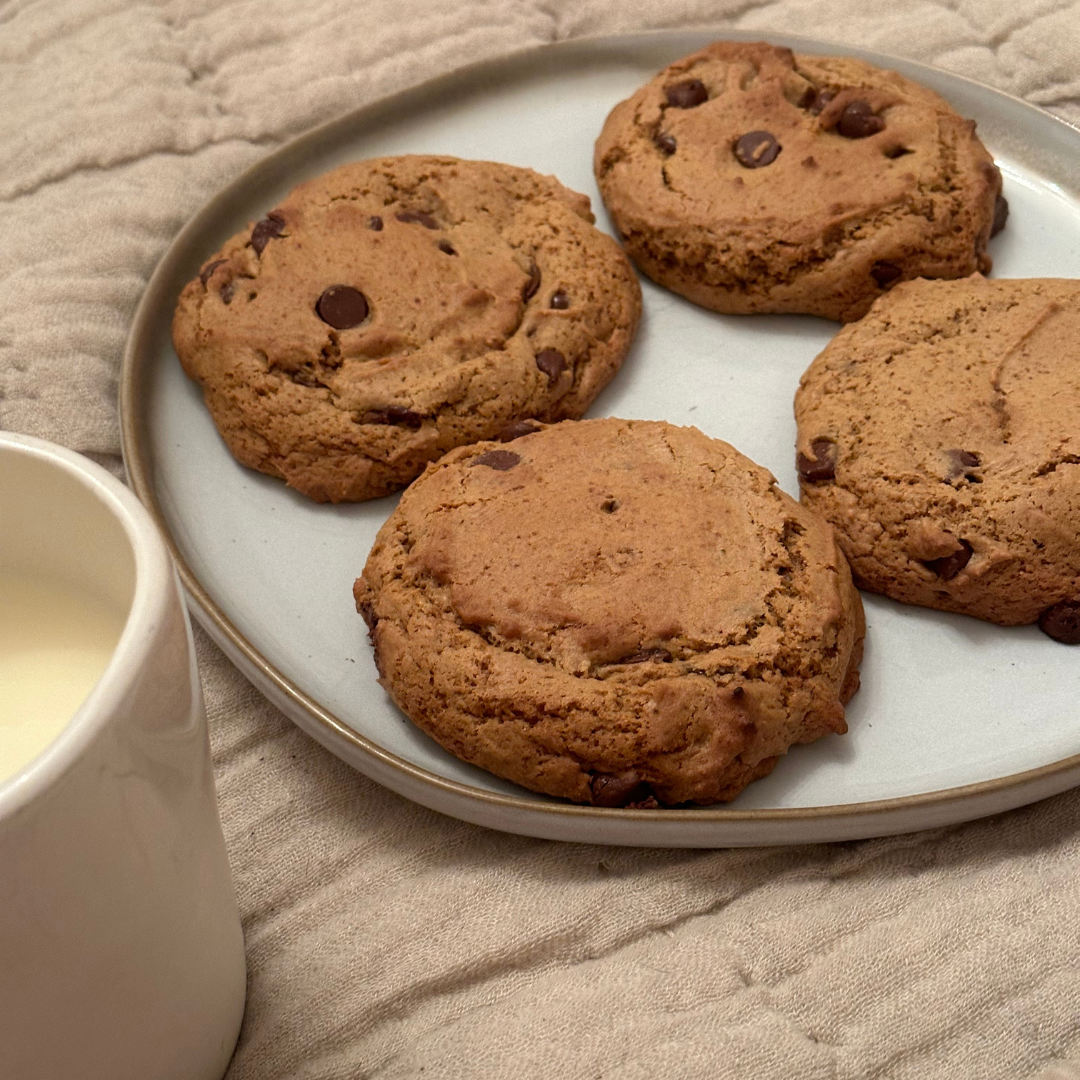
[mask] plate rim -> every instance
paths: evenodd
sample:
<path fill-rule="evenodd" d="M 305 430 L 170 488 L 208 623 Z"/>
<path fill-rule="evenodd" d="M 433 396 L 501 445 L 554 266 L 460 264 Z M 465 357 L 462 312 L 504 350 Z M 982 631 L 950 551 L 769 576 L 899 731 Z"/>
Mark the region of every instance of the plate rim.
<path fill-rule="evenodd" d="M 884 816 L 985 799 L 996 794 L 1059 782 L 1036 797 L 1041 799 L 1073 785 L 1059 783 L 1065 773 L 1076 772 L 1073 783 L 1080 784 L 1080 753 L 1016 773 L 932 791 L 857 802 L 813 806 L 740 809 L 724 804 L 691 808 L 627 809 L 527 800 L 518 795 L 489 791 L 440 775 L 398 756 L 349 726 L 280 672 L 236 627 L 189 566 L 165 516 L 153 484 L 150 448 L 144 443 L 140 426 L 146 415 L 145 340 L 152 335 L 159 295 L 187 246 L 189 236 L 268 171 L 329 140 L 338 130 L 356 131 L 388 110 L 437 99 L 446 90 L 464 91 L 526 62 L 531 71 L 540 71 L 556 53 L 565 59 L 580 51 L 641 49 L 679 39 L 700 38 L 699 49 L 710 40 L 767 41 L 811 54 L 856 56 L 880 67 L 896 66 L 961 83 L 980 93 L 1004 99 L 1045 121 L 1059 124 L 1074 137 L 1080 136 L 1080 127 L 1014 95 L 945 69 L 868 49 L 793 35 L 703 25 L 594 36 L 545 43 L 469 64 L 363 105 L 304 130 L 246 167 L 202 204 L 171 240 L 154 269 L 139 300 L 125 344 L 119 379 L 119 409 L 121 449 L 129 484 L 154 519 L 171 554 L 196 619 L 260 693 L 267 697 L 264 681 L 291 707 L 282 709 L 290 720 L 351 766 L 371 776 L 359 761 L 399 773 L 403 780 L 427 790 L 431 801 L 398 793 L 456 817 L 472 819 L 445 803 L 447 798 L 490 808 L 586 822 L 691 823 L 720 830 L 726 825 L 805 823 L 856 818 L 879 820 Z M 905 832 L 913 826 L 902 826 L 886 831 Z M 307 719 L 302 724 L 293 713 L 294 708 Z M 997 809 L 1024 805 L 1022 799 Z M 884 835 L 885 829 L 864 835 Z"/>

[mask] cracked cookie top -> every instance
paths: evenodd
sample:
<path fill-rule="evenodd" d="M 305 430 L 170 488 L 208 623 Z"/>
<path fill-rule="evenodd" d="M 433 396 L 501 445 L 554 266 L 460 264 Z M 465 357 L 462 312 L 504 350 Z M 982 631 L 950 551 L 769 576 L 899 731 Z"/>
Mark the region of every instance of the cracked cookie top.
<path fill-rule="evenodd" d="M 637 277 L 616 244 L 593 227 L 588 199 L 531 170 L 444 157 L 406 156 L 350 164 L 297 187 L 264 217 L 226 243 L 182 292 L 173 325 L 175 347 L 187 373 L 201 383 L 206 401 L 228 446 L 242 463 L 276 476 L 318 501 L 362 500 L 402 487 L 447 449 L 494 436 L 526 417 L 551 420 L 580 416 L 618 368 L 628 350 L 641 309 Z"/>
<path fill-rule="evenodd" d="M 843 705 L 857 685 L 862 633 L 861 605 L 829 527 L 778 489 L 772 476 L 724 443 L 665 423 L 609 419 L 554 425 L 498 445 L 484 444 L 451 452 L 411 487 L 379 534 L 354 595 L 369 626 L 383 684 L 416 724 L 458 756 L 534 790 L 600 805 L 707 803 L 733 798 L 749 781 L 768 772 L 788 746 L 845 730 Z"/>
<path fill-rule="evenodd" d="M 596 144 L 594 164 L 600 190 L 634 260 L 655 281 L 709 308 L 727 313 L 801 312 L 847 321 L 861 317 L 875 298 L 901 280 L 919 277 L 955 278 L 991 269 L 986 242 L 1007 216 L 999 171 L 974 133 L 974 122 L 962 119 L 936 94 L 902 77 L 856 59 L 806 56 L 766 44 L 718 42 L 673 64 L 612 111 Z"/>
<path fill-rule="evenodd" d="M 986 280 L 976 275 L 956 282 L 907 282 L 877 302 L 862 322 L 844 328 L 804 373 L 795 401 L 798 435 L 797 459 L 803 502 L 833 522 L 859 585 L 906 602 L 969 614 L 1004 625 L 1035 622 L 1058 640 L 1080 641 L 1080 281 L 1060 279 Z"/>

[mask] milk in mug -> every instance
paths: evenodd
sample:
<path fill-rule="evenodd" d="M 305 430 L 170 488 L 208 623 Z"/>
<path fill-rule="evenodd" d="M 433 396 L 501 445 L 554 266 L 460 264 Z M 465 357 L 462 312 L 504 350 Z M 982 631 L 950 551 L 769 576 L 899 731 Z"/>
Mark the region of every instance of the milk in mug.
<path fill-rule="evenodd" d="M 58 581 L 8 573 L 0 570 L 0 784 L 33 760 L 58 736 L 98 681 L 118 643 L 126 616 L 93 596 Z"/>

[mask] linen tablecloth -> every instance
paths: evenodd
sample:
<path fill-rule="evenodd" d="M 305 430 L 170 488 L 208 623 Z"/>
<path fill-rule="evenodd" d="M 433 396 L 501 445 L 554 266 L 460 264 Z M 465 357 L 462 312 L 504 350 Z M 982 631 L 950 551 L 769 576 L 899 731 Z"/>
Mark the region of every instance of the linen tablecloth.
<path fill-rule="evenodd" d="M 531 840 L 476 828 L 412 805 L 335 760 L 264 701 L 197 629 L 222 817 L 243 918 L 249 969 L 249 1005 L 229 1080 L 393 1078 L 821 1078 L 1080 1078 L 1080 791 L 973 824 L 888 839 L 810 847 L 705 852 L 616 849 Z M 326 0 L 3 0 L 0 8 L 0 427 L 63 442 L 120 472 L 116 391 L 120 356 L 135 305 L 155 264 L 179 228 L 208 197 L 257 158 L 316 123 L 456 67 L 552 40 L 661 27 L 709 26 L 784 32 L 860 45 L 934 64 L 1009 91 L 1080 125 L 1080 0 L 673 0 L 651 4 L 613 0 L 370 0 L 365 4 Z"/>

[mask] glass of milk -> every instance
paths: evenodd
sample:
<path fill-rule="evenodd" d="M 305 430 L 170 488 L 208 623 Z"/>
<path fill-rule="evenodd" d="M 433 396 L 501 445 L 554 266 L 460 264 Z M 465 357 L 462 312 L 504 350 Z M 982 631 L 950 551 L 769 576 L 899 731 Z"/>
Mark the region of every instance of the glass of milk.
<path fill-rule="evenodd" d="M 149 515 L 125 487 L 84 457 L 39 440 L 0 432 L 0 1075 L 27 1080 L 92 1077 L 113 1080 L 219 1080 L 227 1067 L 243 1014 L 246 976 L 241 929 L 215 799 L 205 718 L 187 617 L 171 560 Z"/>

